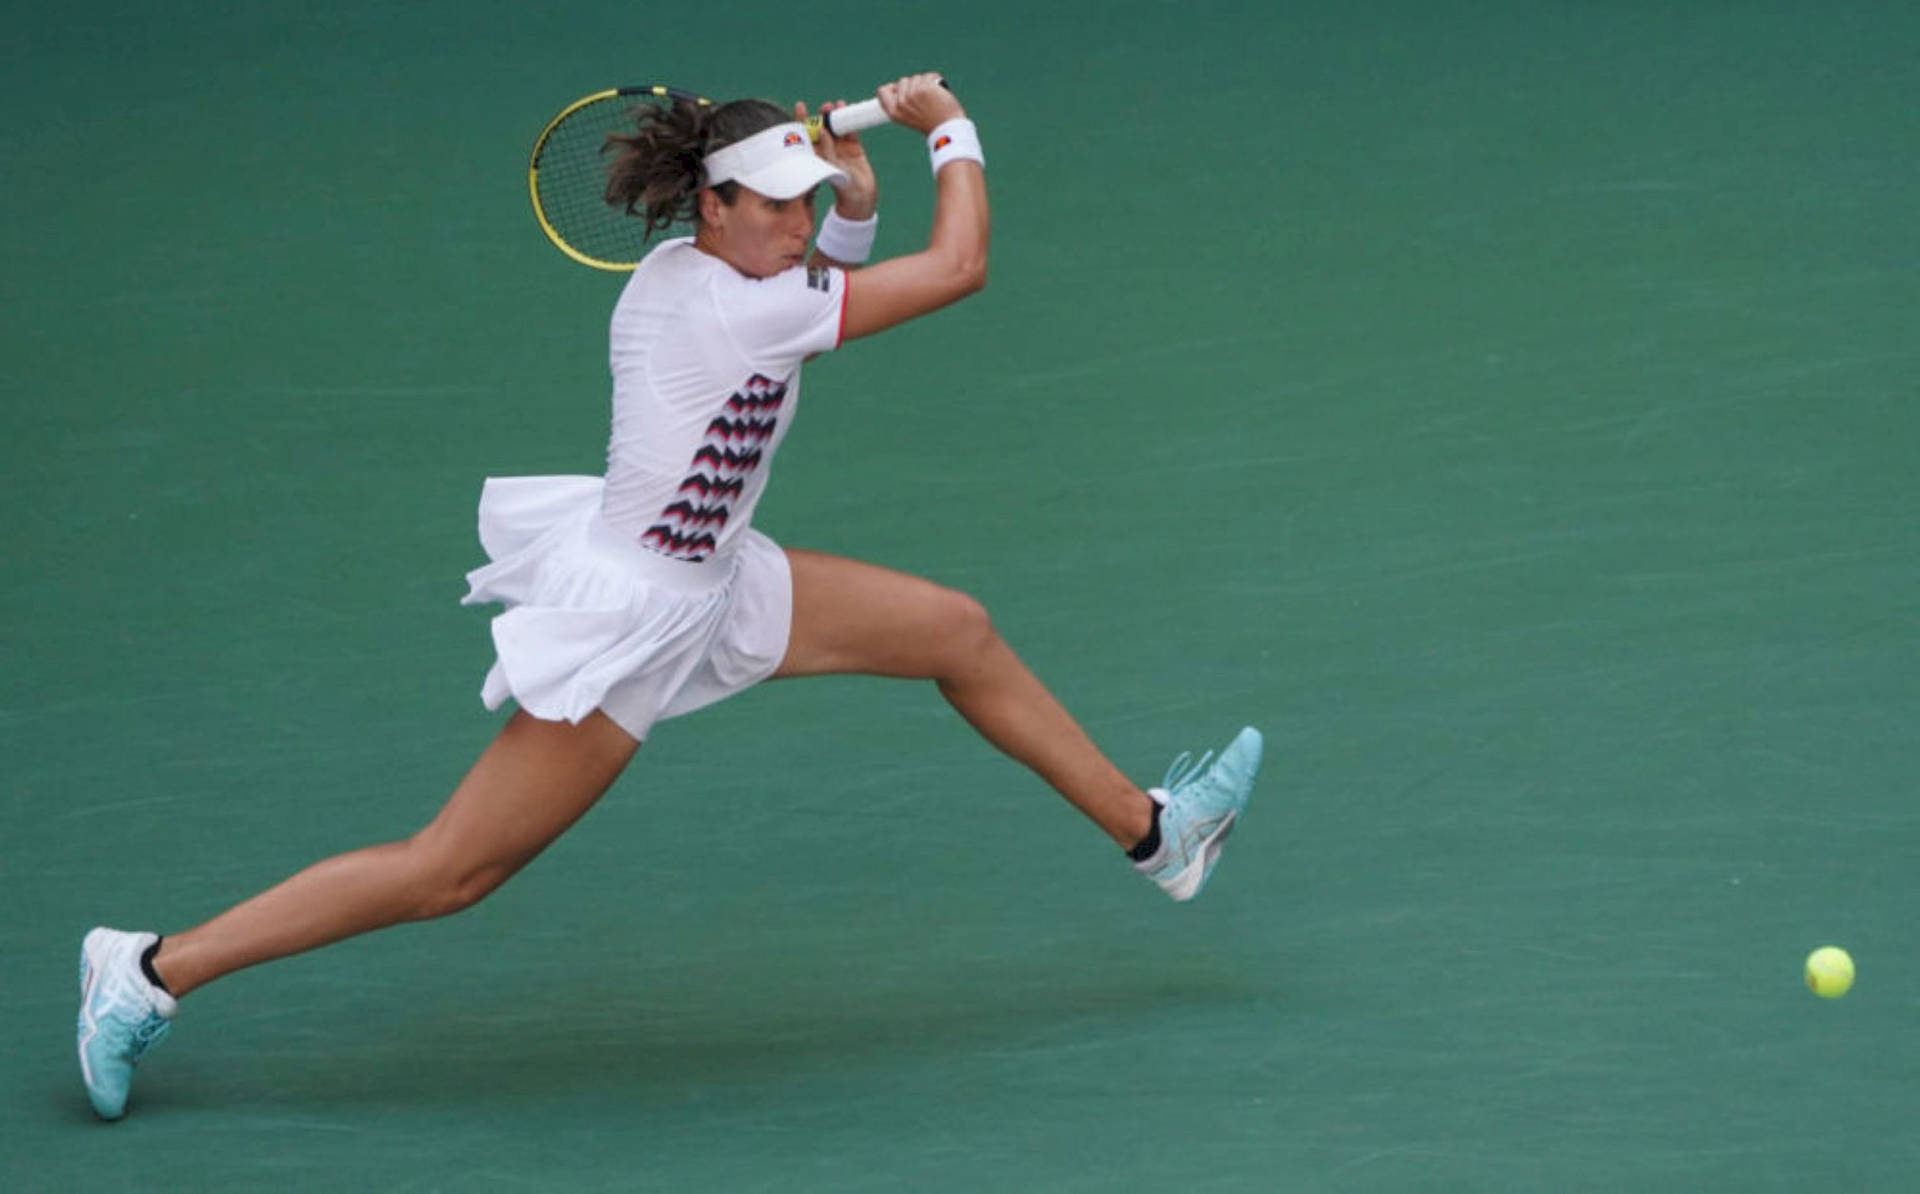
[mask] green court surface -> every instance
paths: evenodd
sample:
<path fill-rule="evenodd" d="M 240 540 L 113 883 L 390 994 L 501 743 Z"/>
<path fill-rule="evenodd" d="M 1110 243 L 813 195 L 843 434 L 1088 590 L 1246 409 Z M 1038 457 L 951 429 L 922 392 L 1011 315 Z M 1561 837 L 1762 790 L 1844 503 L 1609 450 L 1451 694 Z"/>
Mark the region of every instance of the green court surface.
<path fill-rule="evenodd" d="M 346 3 L 13 6 L 4 19 L 0 583 L 0 901 L 0 1190 L 1353 1191 L 1904 1190 L 1917 1172 L 1920 695 L 1919 15 L 1896 4 L 895 4 Z M 1268 734 L 1267 773 L 1211 887 L 1191 906 L 1168 903 L 1042 783 L 980 742 L 930 687 L 854 678 L 776 684 L 664 727 L 579 828 L 479 909 L 237 975 L 189 998 L 120 1125 L 94 1123 L 73 1062 L 74 950 L 91 924 L 180 930 L 327 854 L 408 834 L 427 819 L 501 721 L 479 706 L 488 612 L 458 608 L 483 476 L 599 471 L 606 440 L 605 318 L 621 281 L 563 261 L 528 217 L 523 153 L 549 113 L 580 93 L 627 81 L 818 102 L 921 67 L 945 69 L 983 131 L 996 218 L 991 286 L 977 299 L 817 363 L 759 522 L 781 542 L 865 557 L 968 590 L 1122 767 L 1142 781 L 1252 722 Z M 924 150 L 909 132 L 877 130 L 885 254 L 919 247 L 932 201 Z M 1854 952 L 1859 985 L 1832 1003 L 1803 989 L 1801 959 L 1828 942 Z"/>

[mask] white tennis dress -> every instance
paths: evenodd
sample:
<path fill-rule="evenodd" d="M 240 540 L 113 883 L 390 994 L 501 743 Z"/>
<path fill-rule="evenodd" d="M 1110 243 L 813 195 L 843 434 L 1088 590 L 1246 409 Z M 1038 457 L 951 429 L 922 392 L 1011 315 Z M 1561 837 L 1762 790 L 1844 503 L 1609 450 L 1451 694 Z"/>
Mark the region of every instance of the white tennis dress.
<path fill-rule="evenodd" d="M 468 574 L 467 604 L 500 602 L 508 607 L 491 622 L 497 658 L 481 690 L 486 707 L 496 710 L 509 696 L 534 717 L 579 722 L 597 707 L 639 740 L 655 722 L 708 705 L 766 678 L 785 655 L 791 623 L 791 578 L 783 551 L 749 525 L 775 454 L 797 412 L 802 361 L 840 344 L 847 282 L 842 270 L 797 267 L 767 279 L 751 279 L 682 238 L 663 242 L 640 263 L 615 308 L 611 322 L 612 426 L 606 476 L 489 477 L 480 496 L 479 535 L 490 562 Z"/>

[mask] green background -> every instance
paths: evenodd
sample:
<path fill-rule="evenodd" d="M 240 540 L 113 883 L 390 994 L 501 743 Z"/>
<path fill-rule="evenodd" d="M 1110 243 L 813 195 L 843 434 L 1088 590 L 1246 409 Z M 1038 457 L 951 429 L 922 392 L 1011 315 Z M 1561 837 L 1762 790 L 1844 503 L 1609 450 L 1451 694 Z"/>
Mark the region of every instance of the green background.
<path fill-rule="evenodd" d="M 3 25 L 1 576 L 0 1188 L 11 1190 L 1742 1190 L 1911 1188 L 1920 1082 L 1916 775 L 1920 244 L 1920 15 L 1896 3 L 901 4 L 352 3 L 12 6 Z M 324 854 L 407 834 L 428 818 L 498 724 L 478 706 L 488 612 L 457 608 L 484 475 L 599 471 L 606 424 L 605 318 L 622 279 L 578 269 L 547 247 L 526 212 L 523 154 L 547 115 L 579 93 L 627 81 L 818 102 L 921 68 L 945 69 L 984 133 L 996 216 L 991 286 L 964 305 L 817 363 L 760 523 L 783 542 L 871 558 L 970 591 L 1126 771 L 1153 782 L 1171 756 L 1261 725 L 1269 760 L 1254 806 L 1202 900 L 1169 904 L 1038 782 L 975 738 L 929 687 L 850 678 L 771 686 L 660 730 L 609 798 L 545 857 L 479 909 L 245 973 L 193 997 L 117 1127 L 93 1123 L 72 1060 L 74 950 L 90 924 L 182 929 Z M 877 130 L 886 254 L 920 245 L 932 192 L 915 137 Z M 1855 952 L 1859 988 L 1836 1004 L 1803 990 L 1801 958 L 1830 941 Z"/>

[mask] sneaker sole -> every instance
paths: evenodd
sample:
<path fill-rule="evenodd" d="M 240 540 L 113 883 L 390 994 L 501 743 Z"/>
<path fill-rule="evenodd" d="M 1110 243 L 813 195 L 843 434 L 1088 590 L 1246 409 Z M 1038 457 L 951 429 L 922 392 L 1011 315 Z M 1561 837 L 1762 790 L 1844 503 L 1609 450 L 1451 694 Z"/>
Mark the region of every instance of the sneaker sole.
<path fill-rule="evenodd" d="M 92 994 L 97 980 L 98 968 L 93 965 L 92 950 L 96 937 L 102 930 L 95 928 L 84 937 L 80 955 L 80 1031 L 77 1040 L 78 1058 L 87 1092 L 97 1114 L 106 1119 L 119 1118 L 104 1109 L 95 1094 L 95 1084 L 87 1047 L 98 1031 L 98 1026 L 91 1013 Z"/>

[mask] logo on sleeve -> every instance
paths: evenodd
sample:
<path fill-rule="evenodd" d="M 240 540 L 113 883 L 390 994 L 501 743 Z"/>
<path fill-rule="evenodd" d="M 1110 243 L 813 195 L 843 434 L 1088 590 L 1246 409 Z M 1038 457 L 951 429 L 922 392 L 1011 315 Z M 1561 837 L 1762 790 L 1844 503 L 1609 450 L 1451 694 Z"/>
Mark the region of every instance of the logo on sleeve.
<path fill-rule="evenodd" d="M 818 267 L 808 267 L 807 272 L 807 286 L 812 289 L 827 293 L 831 292 L 831 274 L 829 269 Z"/>

